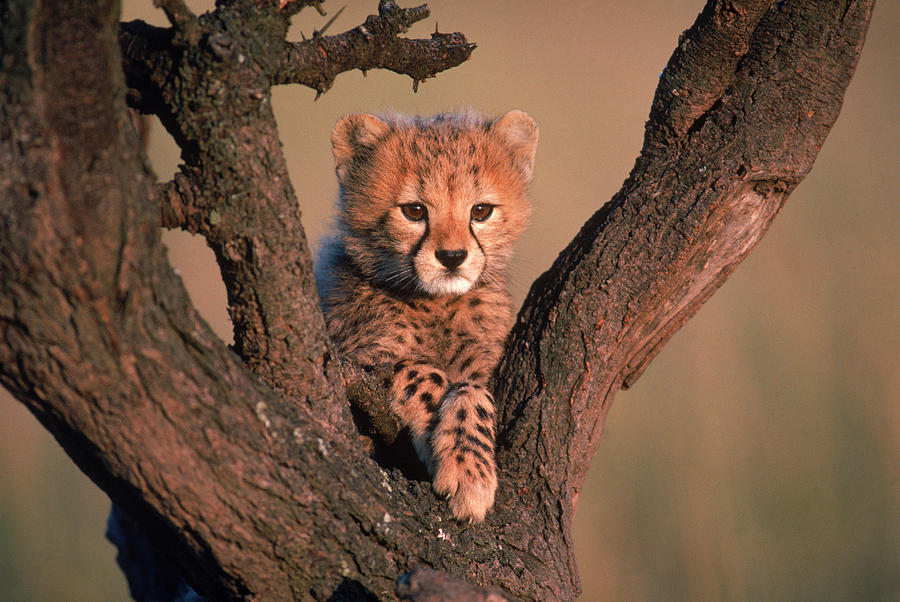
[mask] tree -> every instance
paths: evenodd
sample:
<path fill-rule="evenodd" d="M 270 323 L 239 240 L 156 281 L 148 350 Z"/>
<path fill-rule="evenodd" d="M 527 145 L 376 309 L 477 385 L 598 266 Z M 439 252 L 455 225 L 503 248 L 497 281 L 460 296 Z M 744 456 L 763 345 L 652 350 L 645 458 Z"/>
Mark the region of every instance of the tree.
<path fill-rule="evenodd" d="M 313 1 L 261 6 L 248 2 L 223 2 L 214 13 L 197 18 L 177 1 L 160 2 L 174 26 L 166 31 L 134 23 L 118 26 L 115 3 L 86 6 L 9 2 L 3 6 L 2 243 L 3 280 L 0 307 L 2 382 L 53 432 L 80 467 L 105 489 L 157 548 L 167 552 L 195 586 L 212 597 L 276 598 L 365 593 L 391 595 L 396 577 L 420 562 L 525 598 L 570 598 L 578 588 L 568 530 L 581 484 L 615 391 L 634 382 L 651 358 L 753 248 L 793 188 L 806 175 L 839 109 L 871 16 L 871 1 L 834 6 L 797 2 L 710 2 L 681 41 L 660 80 L 641 155 L 621 191 L 595 214 L 550 270 L 533 285 L 494 381 L 500 410 L 498 461 L 502 471 L 497 507 L 482 527 L 453 530 L 428 485 L 376 467 L 355 435 L 359 425 L 378 441 L 398 435 L 387 414 L 379 413 L 379 378 L 342 374 L 324 332 L 313 286 L 308 252 L 268 100 L 272 85 L 295 82 L 326 90 L 338 69 L 389 67 L 420 80 L 467 57 L 472 48 L 460 34 L 439 34 L 429 41 L 405 41 L 396 35 L 425 12 L 381 2 L 379 16 L 344 34 L 285 45 L 286 17 Z M 220 262 L 235 326 L 234 353 L 223 346 L 198 318 L 160 251 L 159 225 L 184 228 L 205 235 Z M 159 115 L 184 152 L 185 167 L 172 183 L 152 186 L 125 113 L 125 86 L 131 106 Z M 451 535 L 453 543 L 419 536 L 423 532 Z"/>

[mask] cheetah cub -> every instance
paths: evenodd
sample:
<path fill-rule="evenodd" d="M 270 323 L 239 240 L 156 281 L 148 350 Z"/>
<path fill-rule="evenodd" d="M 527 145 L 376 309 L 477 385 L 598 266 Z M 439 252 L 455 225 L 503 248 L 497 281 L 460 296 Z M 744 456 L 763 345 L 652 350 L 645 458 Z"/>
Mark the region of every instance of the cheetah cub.
<path fill-rule="evenodd" d="M 512 319 L 505 273 L 513 242 L 525 227 L 531 209 L 525 193 L 532 175 L 538 132 L 535 122 L 524 112 L 514 110 L 493 121 L 471 113 L 415 117 L 351 114 L 339 120 L 332 133 L 332 147 L 341 194 L 336 236 L 325 245 L 316 273 L 330 335 L 344 359 L 362 365 L 394 364 L 390 408 L 409 429 L 417 455 L 431 473 L 436 493 L 446 496 L 456 518 L 481 522 L 494 501 L 496 486 L 494 404 L 486 385 L 499 358 Z"/>

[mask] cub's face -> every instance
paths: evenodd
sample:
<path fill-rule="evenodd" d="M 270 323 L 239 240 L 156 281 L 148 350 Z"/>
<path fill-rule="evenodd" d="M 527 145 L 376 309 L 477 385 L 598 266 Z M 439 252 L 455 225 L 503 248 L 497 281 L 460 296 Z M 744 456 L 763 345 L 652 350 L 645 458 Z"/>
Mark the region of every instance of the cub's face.
<path fill-rule="evenodd" d="M 341 227 L 347 254 L 364 275 L 391 289 L 435 295 L 461 295 L 476 286 L 502 278 L 514 241 L 525 227 L 530 210 L 525 191 L 531 177 L 538 132 L 534 121 L 521 111 L 512 111 L 493 123 L 471 114 L 440 115 L 429 118 L 379 117 L 352 113 L 338 122 L 331 137 L 342 200 Z"/>

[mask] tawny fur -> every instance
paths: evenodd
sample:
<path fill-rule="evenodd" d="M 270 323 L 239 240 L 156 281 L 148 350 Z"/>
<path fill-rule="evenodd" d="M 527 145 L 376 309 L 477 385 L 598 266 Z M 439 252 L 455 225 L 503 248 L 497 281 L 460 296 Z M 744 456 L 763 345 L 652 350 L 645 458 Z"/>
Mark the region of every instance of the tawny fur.
<path fill-rule="evenodd" d="M 432 475 L 435 491 L 448 497 L 451 510 L 460 520 L 481 521 L 492 505 L 497 484 L 494 454 L 495 405 L 486 385 L 498 361 L 511 319 L 511 303 L 506 287 L 506 271 L 512 244 L 526 226 L 530 210 L 525 191 L 531 178 L 538 131 L 534 121 L 522 111 L 512 111 L 493 122 L 473 113 L 443 114 L 431 118 L 350 114 L 337 123 L 331 139 L 341 194 L 336 236 L 324 247 L 316 269 L 329 332 L 344 359 L 362 365 L 394 364 L 391 409 L 409 429 L 417 453 Z"/>

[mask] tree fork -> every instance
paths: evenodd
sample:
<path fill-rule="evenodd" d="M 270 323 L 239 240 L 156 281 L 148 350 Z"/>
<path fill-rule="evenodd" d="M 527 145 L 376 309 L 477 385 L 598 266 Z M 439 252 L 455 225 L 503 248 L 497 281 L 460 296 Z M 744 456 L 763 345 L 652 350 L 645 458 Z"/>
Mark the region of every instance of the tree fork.
<path fill-rule="evenodd" d="M 414 54 L 445 45 L 446 68 L 467 58 L 472 46 L 457 34 L 441 34 L 415 44 L 399 41 L 397 25 L 380 29 L 384 50 L 373 53 L 359 27 L 330 48 L 327 36 L 286 47 L 286 18 L 312 2 L 221 2 L 215 12 L 195 17 L 178 0 L 164 2 L 173 29 L 116 23 L 117 4 L 6 1 L 0 22 L 4 50 L 0 107 L 0 248 L 0 381 L 33 412 L 78 463 L 203 593 L 214 599 L 328 597 L 335 594 L 393 596 L 397 575 L 423 564 L 475 584 L 499 586 L 517 598 L 568 599 L 579 591 L 569 528 L 577 496 L 615 391 L 632 382 L 664 343 L 753 248 L 791 191 L 804 178 L 837 114 L 863 43 L 874 2 L 710 2 L 684 37 L 660 80 L 641 155 L 621 191 L 595 214 L 528 295 L 494 381 L 498 407 L 500 487 L 494 512 L 476 527 L 442 520 L 446 509 L 427 485 L 375 466 L 355 434 L 342 379 L 324 332 L 310 273 L 311 263 L 268 102 L 270 86 L 280 81 L 329 82 L 336 73 L 285 65 L 319 43 L 327 54 L 345 50 L 344 68 L 395 67 L 419 80 Z M 168 265 L 158 235 L 162 220 L 202 233 L 216 249 L 236 315 L 238 356 L 221 343 L 194 311 L 180 282 Z M 159 116 L 181 146 L 186 166 L 172 185 L 154 185 L 126 118 L 124 63 L 131 104 Z M 400 587 L 411 598 L 442 578 L 421 570 Z M 377 19 L 423 14 L 384 1 Z M 353 395 L 378 395 L 365 383 L 348 387 Z M 392 421 L 373 420 L 374 437 Z"/>

